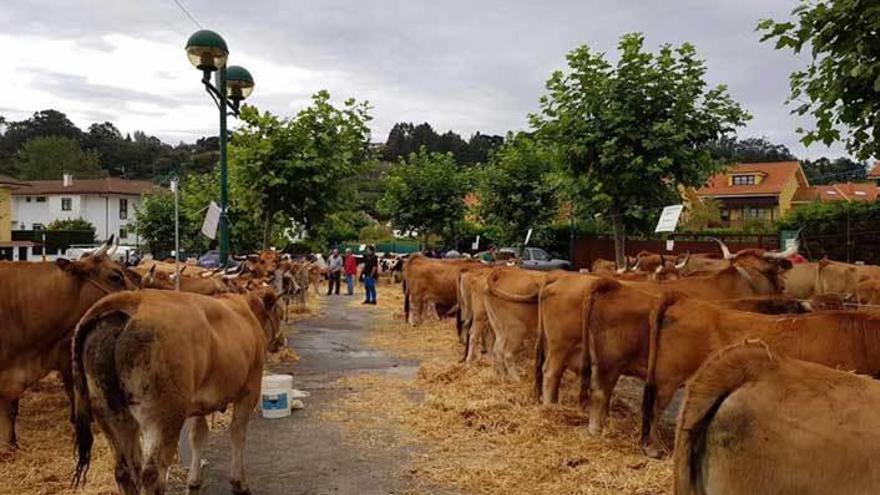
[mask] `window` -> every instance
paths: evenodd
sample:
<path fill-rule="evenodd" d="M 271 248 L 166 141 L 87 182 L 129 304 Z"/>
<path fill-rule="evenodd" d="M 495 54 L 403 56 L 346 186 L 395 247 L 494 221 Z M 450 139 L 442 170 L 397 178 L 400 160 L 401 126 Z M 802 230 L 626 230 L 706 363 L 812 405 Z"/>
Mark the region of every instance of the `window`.
<path fill-rule="evenodd" d="M 41 230 L 45 230 L 45 226 L 42 224 L 38 223 L 34 223 L 33 226 L 32 230 L 36 231 Z"/>
<path fill-rule="evenodd" d="M 45 203 L 47 200 L 48 199 L 44 196 L 37 196 L 36 198 L 36 202 L 41 203 Z"/>
<path fill-rule="evenodd" d="M 124 198 L 119 198 L 119 219 L 125 220 L 128 219 L 128 200 Z"/>
<path fill-rule="evenodd" d="M 126 226 L 121 226 L 119 230 L 119 234 L 118 235 L 119 239 L 127 239 L 127 230 Z"/>
<path fill-rule="evenodd" d="M 63 197 L 65 198 L 61 198 L 61 207 L 62 211 L 71 211 L 72 209 L 72 200 L 71 198 Z"/>
<path fill-rule="evenodd" d="M 747 218 L 756 218 L 758 219 L 767 217 L 768 210 L 764 208 L 749 207 L 744 209 L 744 216 Z"/>
<path fill-rule="evenodd" d="M 733 185 L 755 185 L 755 175 L 734 175 L 733 178 Z"/>
<path fill-rule="evenodd" d="M 26 198 L 26 202 L 30 203 L 32 199 L 30 196 L 27 196 Z"/>
<path fill-rule="evenodd" d="M 542 249 L 534 248 L 529 250 L 532 256 L 532 259 L 536 261 L 549 261 L 550 259 L 549 255 Z"/>
<path fill-rule="evenodd" d="M 724 208 L 720 210 L 720 219 L 725 222 L 729 221 L 730 219 L 730 210 L 726 208 Z"/>

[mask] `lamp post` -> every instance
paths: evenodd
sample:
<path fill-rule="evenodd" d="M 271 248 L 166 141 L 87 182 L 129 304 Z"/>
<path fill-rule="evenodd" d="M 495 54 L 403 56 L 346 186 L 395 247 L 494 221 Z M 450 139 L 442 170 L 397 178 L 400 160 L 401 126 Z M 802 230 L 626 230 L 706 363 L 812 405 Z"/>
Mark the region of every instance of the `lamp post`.
<path fill-rule="evenodd" d="M 220 251 L 220 265 L 226 267 L 229 253 L 229 230 L 227 213 L 228 205 L 227 135 L 227 115 L 239 116 L 239 104 L 253 92 L 254 80 L 247 70 L 239 66 L 227 66 L 228 50 L 225 40 L 216 32 L 208 30 L 199 30 L 187 40 L 186 51 L 190 62 L 203 73 L 202 82 L 220 112 L 219 150 L 220 158 L 220 204 L 221 214 L 219 219 Z M 214 85 L 211 81 L 211 74 L 216 72 Z"/>

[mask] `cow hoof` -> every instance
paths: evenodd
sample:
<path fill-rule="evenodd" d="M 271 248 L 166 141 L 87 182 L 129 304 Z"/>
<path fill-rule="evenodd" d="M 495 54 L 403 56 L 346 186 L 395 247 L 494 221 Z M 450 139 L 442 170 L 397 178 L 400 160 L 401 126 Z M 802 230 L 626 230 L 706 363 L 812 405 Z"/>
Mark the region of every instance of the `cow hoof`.
<path fill-rule="evenodd" d="M 647 457 L 654 459 L 661 459 L 665 456 L 663 450 L 657 448 L 651 445 L 643 445 L 642 447 L 643 451 Z"/>
<path fill-rule="evenodd" d="M 188 483 L 187 485 L 187 489 L 189 493 L 196 493 L 200 490 L 202 485 L 200 481 L 196 483 Z"/>
<path fill-rule="evenodd" d="M 250 491 L 248 487 L 239 481 L 231 481 L 232 490 L 235 495 L 249 495 Z"/>

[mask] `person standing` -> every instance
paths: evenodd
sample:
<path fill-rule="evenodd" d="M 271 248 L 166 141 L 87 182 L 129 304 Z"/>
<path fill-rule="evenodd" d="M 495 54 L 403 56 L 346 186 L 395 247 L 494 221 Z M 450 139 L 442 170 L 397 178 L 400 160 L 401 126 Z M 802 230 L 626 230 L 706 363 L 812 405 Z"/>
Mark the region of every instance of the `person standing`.
<path fill-rule="evenodd" d="M 354 294 L 354 285 L 357 273 L 357 261 L 351 249 L 347 248 L 345 251 L 344 268 L 345 277 L 347 285 L 347 295 L 350 296 Z"/>
<path fill-rule="evenodd" d="M 376 255 L 374 246 L 371 245 L 367 247 L 367 253 L 364 258 L 364 264 L 363 275 L 366 297 L 363 304 L 377 304 L 376 280 L 378 275 L 378 260 Z"/>
<path fill-rule="evenodd" d="M 328 290 L 327 295 L 329 296 L 334 290 L 335 285 L 335 294 L 339 296 L 341 275 L 343 268 L 343 260 L 339 253 L 338 249 L 334 248 L 328 260 Z"/>

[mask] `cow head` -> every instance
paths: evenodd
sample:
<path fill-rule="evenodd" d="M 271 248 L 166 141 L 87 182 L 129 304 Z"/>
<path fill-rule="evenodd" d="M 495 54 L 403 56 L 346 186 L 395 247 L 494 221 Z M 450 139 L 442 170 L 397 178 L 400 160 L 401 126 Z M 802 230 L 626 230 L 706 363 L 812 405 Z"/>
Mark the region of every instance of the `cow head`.
<path fill-rule="evenodd" d="M 61 258 L 56 261 L 56 265 L 66 274 L 73 277 L 82 283 L 87 284 L 102 291 L 106 294 L 126 290 L 134 290 L 141 287 L 142 281 L 140 277 L 125 269 L 125 267 L 111 259 L 108 254 L 112 242 L 112 238 L 93 253 L 78 260 L 74 261 Z"/>
<path fill-rule="evenodd" d="M 263 289 L 253 290 L 246 295 L 249 305 L 263 328 L 267 338 L 268 348 L 269 352 L 278 352 L 285 345 L 286 339 L 281 323 L 280 307 L 278 304 L 278 297 L 275 291 L 271 288 L 261 288 Z"/>
<path fill-rule="evenodd" d="M 780 275 L 793 266 L 789 258 L 797 254 L 799 247 L 797 242 L 784 251 L 776 252 L 753 248 L 741 250 L 732 254 L 729 249 L 721 240 L 712 238 L 719 244 L 725 260 L 729 261 L 732 266 L 758 273 L 766 278 L 777 292 L 781 292 L 783 288 L 783 283 Z"/>

